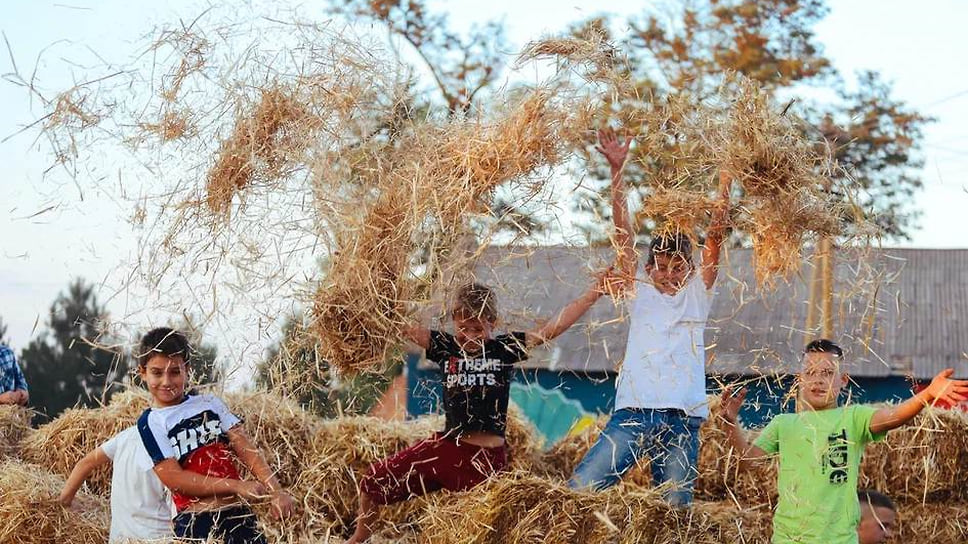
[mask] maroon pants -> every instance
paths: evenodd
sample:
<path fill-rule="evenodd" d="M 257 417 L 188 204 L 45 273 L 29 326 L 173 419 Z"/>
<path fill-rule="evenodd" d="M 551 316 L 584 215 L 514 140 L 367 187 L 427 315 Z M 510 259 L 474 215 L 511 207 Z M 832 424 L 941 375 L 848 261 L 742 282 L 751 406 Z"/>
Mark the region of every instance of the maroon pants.
<path fill-rule="evenodd" d="M 508 463 L 508 454 L 506 446 L 486 448 L 445 437 L 440 432 L 433 437 L 419 442 L 371 466 L 367 475 L 360 481 L 360 489 L 374 502 L 381 505 L 390 504 L 442 489 L 457 491 L 465 490 L 482 482 L 492 475 L 504 469 Z"/>

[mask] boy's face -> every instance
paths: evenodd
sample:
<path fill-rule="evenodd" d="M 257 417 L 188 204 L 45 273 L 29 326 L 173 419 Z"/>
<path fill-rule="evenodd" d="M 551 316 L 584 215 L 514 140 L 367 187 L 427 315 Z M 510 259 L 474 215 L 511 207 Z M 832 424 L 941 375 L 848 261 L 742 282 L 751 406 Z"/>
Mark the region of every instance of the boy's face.
<path fill-rule="evenodd" d="M 896 522 L 896 512 L 888 508 L 880 506 L 874 506 L 861 502 L 861 520 L 858 527 L 858 540 L 859 544 L 881 544 L 892 538 L 894 529 Z"/>
<path fill-rule="evenodd" d="M 170 356 L 162 354 L 153 354 L 144 366 L 140 367 L 139 372 L 142 379 L 146 384 L 149 392 L 157 405 L 162 407 L 175 405 L 182 401 L 188 379 L 187 364 L 181 355 Z"/>
<path fill-rule="evenodd" d="M 467 317 L 458 312 L 453 315 L 455 327 L 455 339 L 463 351 L 473 353 L 480 351 L 482 349 L 484 341 L 490 338 L 493 328 L 493 324 L 487 320 L 476 317 Z"/>
<path fill-rule="evenodd" d="M 653 284 L 660 293 L 667 294 L 674 294 L 681 289 L 693 268 L 691 262 L 680 254 L 658 253 L 653 255 L 654 263 L 646 263 L 646 270 Z"/>
<path fill-rule="evenodd" d="M 814 410 L 821 410 L 835 406 L 841 390 L 847 383 L 847 375 L 841 372 L 838 359 L 834 354 L 819 352 L 809 352 L 804 355 L 803 364 L 803 369 L 799 377 L 799 397 Z"/>

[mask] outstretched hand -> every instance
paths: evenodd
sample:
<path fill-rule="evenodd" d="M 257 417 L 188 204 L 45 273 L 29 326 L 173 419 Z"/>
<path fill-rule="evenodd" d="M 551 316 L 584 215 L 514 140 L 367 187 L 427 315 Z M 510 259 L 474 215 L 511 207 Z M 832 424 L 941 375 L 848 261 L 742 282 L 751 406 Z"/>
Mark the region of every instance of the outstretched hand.
<path fill-rule="evenodd" d="M 611 168 L 617 170 L 622 168 L 626 160 L 631 142 L 631 138 L 626 138 L 624 143 L 618 138 L 614 130 L 610 128 L 598 130 L 599 145 L 595 145 L 595 149 L 601 153 L 607 160 Z"/>
<path fill-rule="evenodd" d="M 955 405 L 968 399 L 968 380 L 955 380 L 950 378 L 955 371 L 950 368 L 944 370 L 934 377 L 931 382 L 925 390 L 926 394 L 931 397 L 931 403 L 943 402 L 951 405 Z"/>
<path fill-rule="evenodd" d="M 744 386 L 734 395 L 732 386 L 727 386 L 723 391 L 721 396 L 720 415 L 724 420 L 731 424 L 736 424 L 738 417 L 739 411 L 743 405 L 747 394 L 747 390 Z"/>

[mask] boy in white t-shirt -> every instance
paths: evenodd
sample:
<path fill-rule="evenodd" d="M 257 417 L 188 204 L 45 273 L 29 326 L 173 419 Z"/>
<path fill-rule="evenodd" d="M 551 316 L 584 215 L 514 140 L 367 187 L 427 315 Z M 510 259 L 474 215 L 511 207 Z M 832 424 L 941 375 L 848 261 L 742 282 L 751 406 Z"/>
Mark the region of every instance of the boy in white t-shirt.
<path fill-rule="evenodd" d="M 728 176 L 721 172 L 722 205 L 715 210 L 707 234 L 700 267 L 693 265 L 692 244 L 682 233 L 653 237 L 644 269 L 639 270 L 622 174 L 630 142 L 622 143 L 610 129 L 599 133 L 599 149 L 611 166 L 613 211 L 619 255 L 618 262 L 629 293 L 630 327 L 624 361 L 617 379 L 614 412 L 605 429 L 577 467 L 569 483 L 572 488 L 604 489 L 617 483 L 639 458 L 649 457 L 655 486 L 671 481 L 664 498 L 672 504 L 683 505 L 691 502 L 699 447 L 699 427 L 708 414 L 705 391 L 705 351 L 703 333 L 711 306 L 728 212 L 730 182 Z"/>
<path fill-rule="evenodd" d="M 170 539 L 172 535 L 171 526 L 172 511 L 169 494 L 153 471 L 153 464 L 142 444 L 136 428 L 132 426 L 119 433 L 89 453 L 75 465 L 58 500 L 65 506 L 70 506 L 79 488 L 95 469 L 108 463 L 113 463 L 111 490 L 111 520 L 109 542 L 113 544 L 131 540 L 157 540 Z"/>

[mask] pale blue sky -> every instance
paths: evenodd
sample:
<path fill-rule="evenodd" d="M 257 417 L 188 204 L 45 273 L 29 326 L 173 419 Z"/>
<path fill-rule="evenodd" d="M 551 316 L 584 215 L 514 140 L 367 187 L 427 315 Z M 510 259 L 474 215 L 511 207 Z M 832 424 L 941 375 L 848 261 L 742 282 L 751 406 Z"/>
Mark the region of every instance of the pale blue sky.
<path fill-rule="evenodd" d="M 43 323 L 49 303 L 74 275 L 103 283 L 102 297 L 117 320 L 128 321 L 133 330 L 158 317 L 144 311 L 142 294 L 116 289 L 137 249 L 137 235 L 126 221 L 132 214 L 131 203 L 118 196 L 136 197 L 147 189 L 130 179 L 119 181 L 108 165 L 88 175 L 102 181 L 78 188 L 64 176 L 43 177 L 51 158 L 38 151 L 30 131 L 0 144 L 3 174 L 0 178 L 4 213 L 0 215 L 0 315 L 9 326 L 10 341 L 18 351 L 30 338 L 35 322 Z M 826 53 L 846 76 L 859 69 L 877 69 L 895 84 L 895 95 L 939 120 L 926 131 L 924 189 L 914 200 L 924 214 L 910 247 L 967 247 L 962 239 L 965 223 L 962 210 L 968 205 L 968 129 L 968 72 L 962 69 L 968 52 L 963 23 L 968 20 L 968 2 L 953 0 L 925 0 L 916 3 L 900 0 L 831 0 L 832 13 L 816 28 Z M 68 87 L 86 69 L 68 62 L 93 63 L 95 51 L 108 60 L 123 62 L 157 25 L 194 17 L 201 9 L 196 1 L 65 0 L 59 3 L 34 0 L 5 0 L 1 24 L 20 72 L 29 74 L 36 67 L 41 86 L 49 90 Z M 647 4 L 622 1 L 530 1 L 492 0 L 486 3 L 436 1 L 435 8 L 448 10 L 457 26 L 503 14 L 514 46 L 563 29 L 570 22 L 600 12 L 630 13 Z M 254 316 L 234 326 L 223 324 L 212 334 L 234 361 L 253 361 L 274 338 Z M 12 134 L 42 112 L 22 89 L 0 81 L 0 139 Z M 0 73 L 13 71 L 5 50 L 0 55 Z M 315 3 L 299 1 L 303 14 L 320 13 Z M 273 3 L 255 2 L 257 11 Z"/>

